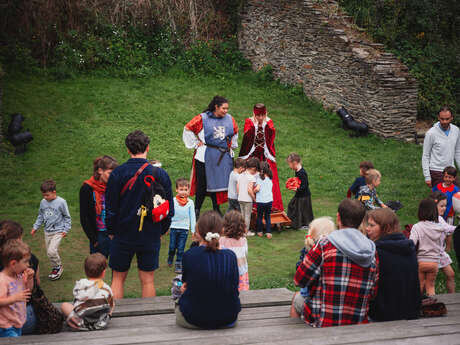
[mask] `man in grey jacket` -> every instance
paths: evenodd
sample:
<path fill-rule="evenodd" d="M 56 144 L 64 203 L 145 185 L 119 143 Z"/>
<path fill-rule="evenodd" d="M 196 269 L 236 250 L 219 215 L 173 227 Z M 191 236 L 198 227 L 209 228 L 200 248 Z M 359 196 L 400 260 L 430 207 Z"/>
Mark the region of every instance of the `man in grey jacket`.
<path fill-rule="evenodd" d="M 442 171 L 449 166 L 454 166 L 454 160 L 460 167 L 460 141 L 459 128 L 451 123 L 453 120 L 453 116 L 449 107 L 445 106 L 440 110 L 438 117 L 438 122 L 426 133 L 424 142 L 422 160 L 422 165 L 425 182 L 428 187 L 432 188 L 442 181 Z"/>

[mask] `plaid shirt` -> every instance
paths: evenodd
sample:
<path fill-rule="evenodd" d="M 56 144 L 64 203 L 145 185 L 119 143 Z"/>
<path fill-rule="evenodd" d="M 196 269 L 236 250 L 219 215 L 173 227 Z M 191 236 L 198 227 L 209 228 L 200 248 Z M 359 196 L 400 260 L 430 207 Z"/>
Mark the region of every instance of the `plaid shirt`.
<path fill-rule="evenodd" d="M 307 254 L 303 262 L 298 268 L 293 281 L 298 286 L 310 288 L 310 297 L 306 299 L 304 313 L 305 322 L 315 327 L 323 327 L 364 323 L 368 323 L 368 315 L 369 303 L 376 295 L 379 275 L 378 268 L 378 259 L 377 255 L 369 268 L 362 267 L 354 263 L 342 253 L 326 238 L 320 241 L 318 245 Z"/>

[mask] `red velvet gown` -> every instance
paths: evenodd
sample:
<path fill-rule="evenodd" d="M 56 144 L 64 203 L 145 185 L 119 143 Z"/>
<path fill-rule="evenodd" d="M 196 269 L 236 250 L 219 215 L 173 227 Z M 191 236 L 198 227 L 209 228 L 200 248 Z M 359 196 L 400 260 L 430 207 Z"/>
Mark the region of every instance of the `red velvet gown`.
<path fill-rule="evenodd" d="M 273 211 L 277 210 L 282 211 L 284 210 L 279 183 L 276 160 L 276 155 L 274 143 L 276 130 L 275 129 L 273 121 L 267 117 L 263 124 L 259 125 L 253 118 L 248 118 L 245 120 L 243 141 L 239 155 L 242 158 L 246 159 L 251 157 L 255 157 L 262 161 L 267 161 L 271 168 L 273 175 L 273 202 L 272 209 Z"/>

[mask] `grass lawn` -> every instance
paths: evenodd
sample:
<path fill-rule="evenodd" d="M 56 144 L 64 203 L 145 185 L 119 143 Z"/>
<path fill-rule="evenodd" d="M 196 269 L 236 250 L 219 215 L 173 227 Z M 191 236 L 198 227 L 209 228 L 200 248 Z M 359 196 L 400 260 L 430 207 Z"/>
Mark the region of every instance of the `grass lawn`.
<path fill-rule="evenodd" d="M 22 113 L 26 118 L 25 125 L 35 136 L 24 155 L 14 157 L 10 145 L 0 144 L 0 219 L 9 218 L 20 222 L 26 230 L 24 238 L 41 261 L 41 274 L 42 284 L 48 296 L 54 301 L 71 300 L 74 281 L 84 276 L 82 261 L 89 251 L 87 239 L 79 223 L 78 191 L 83 181 L 92 174 L 92 161 L 96 156 L 106 154 L 114 156 L 123 163 L 128 157 L 124 144 L 124 137 L 133 129 L 143 129 L 151 138 L 150 158 L 159 159 L 174 181 L 177 177 L 189 177 L 192 154 L 182 143 L 182 130 L 185 123 L 204 109 L 214 94 L 225 95 L 230 101 L 230 111 L 242 129 L 244 118 L 251 114 L 253 104 L 259 102 L 266 104 L 277 128 L 276 146 L 281 187 L 293 174 L 286 165 L 285 158 L 291 151 L 297 151 L 302 157 L 310 180 L 315 216 L 335 216 L 338 203 L 344 198 L 348 187 L 358 174 L 358 163 L 369 158 L 383 174 L 380 196 L 384 200 L 400 200 L 405 206 L 399 213 L 402 224 L 416 222 L 416 210 L 419 200 L 428 194 L 421 171 L 421 146 L 389 140 L 384 141 L 373 136 L 365 138 L 350 138 L 348 133 L 339 128 L 339 118 L 334 114 L 323 110 L 320 105 L 276 83 L 260 83 L 251 72 L 227 78 L 204 77 L 193 79 L 174 74 L 167 74 L 148 79 L 116 79 L 108 77 L 83 76 L 70 80 L 49 80 L 43 77 L 7 76 L 2 82 L 4 89 L 3 114 Z M 292 280 L 299 251 L 302 247 L 304 235 L 302 231 L 286 231 L 275 235 L 271 241 L 258 238 L 249 238 L 250 254 L 249 263 L 251 288 L 293 287 Z M 36 216 L 41 196 L 39 185 L 46 177 L 57 180 L 58 194 L 67 200 L 72 217 L 72 229 L 68 237 L 63 240 L 60 251 L 64 262 L 65 272 L 60 281 L 50 282 L 46 279 L 50 266 L 45 251 L 42 229 L 33 239 L 29 233 Z M 162 239 L 161 265 L 156 274 L 157 293 L 167 295 L 174 272 L 166 266 L 168 236 Z M 132 269 L 127 279 L 126 297 L 138 297 L 140 293 L 136 270 Z M 282 188 L 285 207 L 294 193 Z M 445 292 L 443 278 L 439 277 L 437 292 Z M 4 130 L 10 117 L 4 115 Z M 210 203 L 207 199 L 204 209 L 210 209 Z"/>

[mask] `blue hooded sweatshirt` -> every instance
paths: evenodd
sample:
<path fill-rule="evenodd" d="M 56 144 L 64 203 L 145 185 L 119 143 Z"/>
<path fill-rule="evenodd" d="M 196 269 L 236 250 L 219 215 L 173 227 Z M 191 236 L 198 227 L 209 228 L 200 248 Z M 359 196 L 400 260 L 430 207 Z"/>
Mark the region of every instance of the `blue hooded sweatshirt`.
<path fill-rule="evenodd" d="M 375 257 L 376 248 L 375 244 L 359 231 L 351 228 L 347 228 L 332 232 L 328 237 L 328 240 L 341 252 L 356 264 L 362 267 L 370 267 Z"/>

